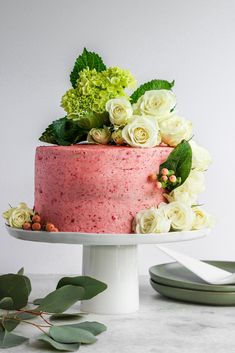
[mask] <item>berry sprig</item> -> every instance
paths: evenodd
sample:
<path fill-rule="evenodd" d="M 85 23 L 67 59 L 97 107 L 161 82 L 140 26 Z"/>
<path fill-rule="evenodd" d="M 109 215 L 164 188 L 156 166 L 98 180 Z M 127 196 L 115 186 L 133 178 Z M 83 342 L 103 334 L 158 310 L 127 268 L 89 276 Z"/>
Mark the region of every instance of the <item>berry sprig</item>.
<path fill-rule="evenodd" d="M 43 230 L 49 232 L 57 232 L 59 231 L 57 227 L 54 226 L 54 224 L 49 222 L 43 223 L 39 214 L 36 214 L 31 217 L 31 222 L 25 222 L 22 227 L 25 230 L 29 230 L 38 231 Z"/>
<path fill-rule="evenodd" d="M 149 176 L 149 180 L 157 182 L 156 183 L 156 185 L 158 189 L 164 189 L 171 190 L 181 184 L 181 177 L 177 177 L 174 170 L 169 170 L 166 168 L 162 168 L 159 174 L 155 173 L 154 173 Z"/>

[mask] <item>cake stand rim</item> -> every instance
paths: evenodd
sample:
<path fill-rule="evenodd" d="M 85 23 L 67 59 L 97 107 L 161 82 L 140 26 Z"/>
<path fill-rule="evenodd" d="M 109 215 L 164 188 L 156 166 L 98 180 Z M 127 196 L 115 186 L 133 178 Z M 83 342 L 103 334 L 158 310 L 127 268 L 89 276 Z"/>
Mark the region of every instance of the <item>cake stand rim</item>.
<path fill-rule="evenodd" d="M 16 239 L 35 242 L 61 244 L 75 244 L 87 246 L 91 245 L 100 246 L 130 245 L 153 244 L 170 243 L 187 241 L 199 239 L 205 237 L 210 233 L 211 229 L 207 228 L 196 230 L 174 232 L 153 234 L 125 234 L 101 233 L 57 232 L 33 231 L 14 228 L 6 225 L 6 229 L 9 234 Z"/>

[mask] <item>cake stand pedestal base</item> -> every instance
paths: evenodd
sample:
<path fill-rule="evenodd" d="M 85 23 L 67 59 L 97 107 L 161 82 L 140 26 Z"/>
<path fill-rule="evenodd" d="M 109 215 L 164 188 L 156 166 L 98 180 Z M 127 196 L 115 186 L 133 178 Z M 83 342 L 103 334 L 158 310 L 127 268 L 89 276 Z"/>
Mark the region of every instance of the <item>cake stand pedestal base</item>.
<path fill-rule="evenodd" d="M 106 283 L 108 287 L 106 290 L 90 300 L 82 302 L 82 310 L 86 312 L 105 314 L 120 314 L 131 313 L 137 311 L 139 307 L 138 270 L 137 257 L 137 246 L 143 244 L 161 244 L 195 240 L 206 236 L 210 231 L 210 229 L 164 233 L 158 234 L 102 234 L 88 233 L 66 232 L 54 232 L 50 233 L 43 231 L 33 231 L 13 228 L 6 226 L 7 232 L 12 236 L 18 239 L 29 241 L 57 244 L 78 244 L 83 245 L 83 275 L 90 276 Z"/>
<path fill-rule="evenodd" d="M 108 284 L 107 290 L 90 300 L 82 301 L 82 311 L 102 314 L 122 314 L 136 312 L 139 308 L 139 295 L 138 272 L 137 249 L 137 245 L 121 245 L 119 246 L 83 246 L 83 275 L 92 277 L 102 281 Z"/>

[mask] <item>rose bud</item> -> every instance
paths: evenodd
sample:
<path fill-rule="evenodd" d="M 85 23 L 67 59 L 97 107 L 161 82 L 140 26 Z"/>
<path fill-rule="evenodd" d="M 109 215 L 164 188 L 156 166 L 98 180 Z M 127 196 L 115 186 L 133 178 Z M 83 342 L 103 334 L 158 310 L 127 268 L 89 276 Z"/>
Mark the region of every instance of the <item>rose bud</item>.
<path fill-rule="evenodd" d="M 115 131 L 114 131 L 111 136 L 111 137 L 114 142 L 115 143 L 119 145 L 121 145 L 125 144 L 125 142 L 122 136 L 122 131 L 123 130 L 119 129 Z"/>
<path fill-rule="evenodd" d="M 110 142 L 111 138 L 111 133 L 107 127 L 103 128 L 93 128 L 89 131 L 88 138 L 88 142 L 92 143 L 103 144 L 107 144 Z"/>

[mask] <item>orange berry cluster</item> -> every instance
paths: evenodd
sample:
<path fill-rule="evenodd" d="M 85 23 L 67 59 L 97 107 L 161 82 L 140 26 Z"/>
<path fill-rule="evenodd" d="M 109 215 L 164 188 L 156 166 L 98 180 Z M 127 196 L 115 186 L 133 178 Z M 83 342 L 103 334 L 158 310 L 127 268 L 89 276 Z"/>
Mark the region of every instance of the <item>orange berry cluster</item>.
<path fill-rule="evenodd" d="M 154 174 L 149 175 L 149 180 L 151 181 L 155 181 L 158 189 L 167 189 L 171 190 L 175 187 L 180 185 L 181 183 L 181 178 L 179 177 L 177 178 L 174 171 L 173 170 L 169 170 L 166 168 L 162 168 L 160 174 L 152 173 Z"/>
<path fill-rule="evenodd" d="M 22 227 L 25 230 L 30 230 L 37 231 L 44 230 L 48 232 L 56 232 L 60 231 L 55 227 L 53 223 L 47 222 L 44 224 L 42 223 L 41 218 L 39 214 L 36 214 L 32 216 L 31 221 L 32 222 L 25 222 Z"/>

